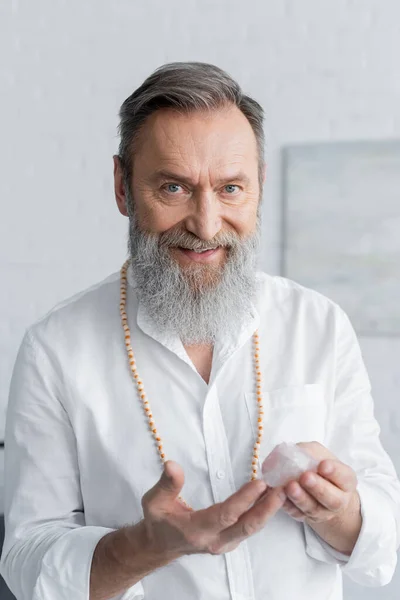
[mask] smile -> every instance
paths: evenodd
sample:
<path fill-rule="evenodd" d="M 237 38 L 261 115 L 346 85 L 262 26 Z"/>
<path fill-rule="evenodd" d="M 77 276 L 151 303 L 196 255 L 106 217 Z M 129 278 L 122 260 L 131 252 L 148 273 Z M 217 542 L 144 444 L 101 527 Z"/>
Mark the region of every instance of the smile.
<path fill-rule="evenodd" d="M 223 251 L 221 247 L 210 249 L 200 250 L 198 251 L 180 247 L 176 249 L 186 257 L 193 261 L 198 262 L 210 262 Z"/>

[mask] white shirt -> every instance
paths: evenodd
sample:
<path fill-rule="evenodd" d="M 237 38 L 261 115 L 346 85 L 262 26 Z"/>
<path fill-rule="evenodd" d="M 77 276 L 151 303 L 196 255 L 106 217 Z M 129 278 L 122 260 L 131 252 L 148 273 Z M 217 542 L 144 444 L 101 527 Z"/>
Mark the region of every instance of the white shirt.
<path fill-rule="evenodd" d="M 219 341 L 215 348 L 209 385 L 200 377 L 179 339 L 168 337 L 156 329 L 135 295 L 129 270 L 127 310 L 136 361 L 167 456 L 182 465 L 186 478 L 182 496 L 197 510 L 226 499 L 248 480 L 257 419 L 252 336 L 257 327 L 260 335 L 265 419 L 260 461 L 280 442 L 319 441 L 357 472 L 363 519 L 361 534 L 350 558 L 337 552 L 316 535 L 309 526 L 296 521 L 281 510 L 260 531 L 227 555 L 189 555 L 151 574 L 116 598 L 120 600 L 338 600 L 342 598 L 342 572 L 367 587 L 388 584 L 396 567 L 396 550 L 400 544 L 400 485 L 390 459 L 379 443 L 379 425 L 374 418 L 370 385 L 354 330 L 342 309 L 326 297 L 284 278 L 258 273 L 259 290 L 252 314 L 235 335 Z M 26 331 L 13 371 L 7 415 L 5 445 L 5 506 L 6 536 L 1 559 L 1 573 L 18 600 L 89 600 L 89 576 L 92 556 L 99 539 L 111 530 L 142 519 L 141 497 L 161 477 L 161 463 L 129 370 L 119 311 L 119 272 L 59 305 Z"/>

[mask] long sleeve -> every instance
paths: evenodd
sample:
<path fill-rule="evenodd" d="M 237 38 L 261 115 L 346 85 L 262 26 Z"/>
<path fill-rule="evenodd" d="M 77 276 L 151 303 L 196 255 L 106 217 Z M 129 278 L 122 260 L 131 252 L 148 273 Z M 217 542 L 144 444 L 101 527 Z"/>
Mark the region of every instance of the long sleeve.
<path fill-rule="evenodd" d="M 355 332 L 345 312 L 337 306 L 338 314 L 337 319 L 336 368 L 335 376 L 336 382 L 333 413 L 329 426 L 327 446 L 340 460 L 353 468 L 358 478 L 358 490 L 361 502 L 362 526 L 358 539 L 350 557 L 346 557 L 338 553 L 322 540 L 308 525 L 304 523 L 307 553 L 318 560 L 339 564 L 343 572 L 356 582 L 366 586 L 380 586 L 388 584 L 393 576 L 397 561 L 396 551 L 400 545 L 400 485 L 393 463 L 383 448 L 380 441 L 380 427 L 374 416 L 374 409 L 370 383 Z"/>
<path fill-rule="evenodd" d="M 100 538 L 114 529 L 100 526 L 86 526 L 83 503 L 80 486 L 80 478 L 75 435 L 62 401 L 65 390 L 62 384 L 62 374 L 29 329 L 22 340 L 12 375 L 6 422 L 5 445 L 5 518 L 6 534 L 1 558 L 0 571 L 6 582 L 18 600 L 89 600 L 89 577 L 93 553 Z M 119 600 L 144 599 L 142 584 L 138 583 L 119 596 Z"/>

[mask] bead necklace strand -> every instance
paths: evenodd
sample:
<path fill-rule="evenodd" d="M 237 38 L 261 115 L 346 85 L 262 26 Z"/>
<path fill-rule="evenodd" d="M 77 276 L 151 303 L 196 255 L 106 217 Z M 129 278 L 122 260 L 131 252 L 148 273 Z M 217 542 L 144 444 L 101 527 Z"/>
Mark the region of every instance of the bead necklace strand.
<path fill-rule="evenodd" d="M 156 443 L 158 453 L 162 463 L 166 462 L 166 458 L 161 437 L 156 427 L 153 415 L 145 392 L 143 383 L 138 373 L 134 356 L 131 344 L 131 335 L 126 312 L 127 278 L 127 271 L 130 260 L 129 258 L 123 265 L 120 272 L 120 311 L 125 341 L 131 373 L 136 384 L 139 397 L 141 400 L 150 429 Z M 260 351 L 258 330 L 253 334 L 254 352 L 254 363 L 256 386 L 256 397 L 258 406 L 257 429 L 257 436 L 252 455 L 250 480 L 257 479 L 258 462 L 260 445 L 263 433 L 263 416 L 262 385 L 260 362 Z M 189 509 L 193 510 L 180 495 L 179 498 Z"/>

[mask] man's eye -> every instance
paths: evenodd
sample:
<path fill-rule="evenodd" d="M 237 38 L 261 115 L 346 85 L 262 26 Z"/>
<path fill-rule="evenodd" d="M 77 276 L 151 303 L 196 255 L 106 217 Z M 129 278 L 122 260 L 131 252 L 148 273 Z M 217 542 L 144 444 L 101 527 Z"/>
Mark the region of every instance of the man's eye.
<path fill-rule="evenodd" d="M 236 192 L 239 188 L 239 186 L 234 184 L 227 184 L 224 189 L 229 193 L 227 194 L 232 194 Z"/>
<path fill-rule="evenodd" d="M 182 189 L 180 185 L 179 184 L 171 183 L 170 184 L 166 184 L 166 186 L 164 186 L 164 189 L 170 193 L 175 194 L 181 189 Z"/>

